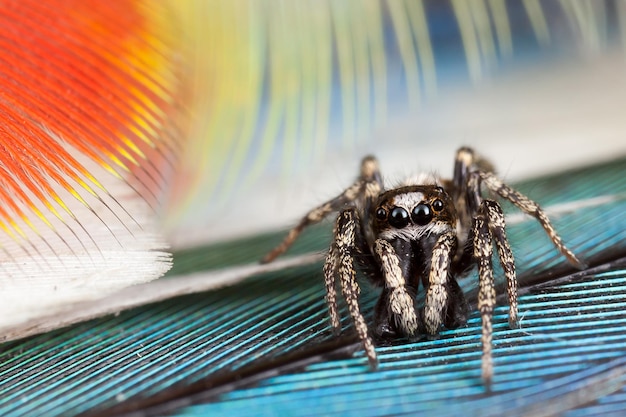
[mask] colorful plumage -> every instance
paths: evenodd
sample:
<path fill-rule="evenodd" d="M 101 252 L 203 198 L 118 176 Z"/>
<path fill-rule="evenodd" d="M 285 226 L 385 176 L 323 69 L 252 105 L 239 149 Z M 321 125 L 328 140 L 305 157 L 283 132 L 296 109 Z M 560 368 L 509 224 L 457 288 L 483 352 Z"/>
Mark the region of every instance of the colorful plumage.
<path fill-rule="evenodd" d="M 262 231 L 290 224 L 304 209 L 325 200 L 351 178 L 355 164 L 365 153 L 377 153 L 386 171 L 401 175 L 431 168 L 447 174 L 450 153 L 461 144 L 473 145 L 495 162 L 508 181 L 624 154 L 626 87 L 622 46 L 625 38 L 626 6 L 620 1 L 461 0 L 234 1 L 176 0 L 0 0 L 0 337 L 11 340 L 145 303 L 141 308 L 2 345 L 0 353 L 0 409 L 4 415 L 70 415 L 109 408 L 188 385 L 206 376 L 224 381 L 273 357 L 289 357 L 291 347 L 316 349 L 327 328 L 315 265 L 277 272 L 248 265 L 266 252 L 279 235 L 256 235 Z M 317 393 L 328 382 L 354 403 L 374 392 L 385 396 L 389 410 L 405 411 L 402 393 L 419 402 L 423 392 L 405 390 L 415 387 L 429 389 L 444 373 L 449 383 L 433 393 L 433 408 L 447 405 L 450 391 L 490 407 L 491 399 L 472 378 L 477 367 L 456 356 L 455 346 L 477 343 L 472 327 L 462 334 L 446 334 L 443 340 L 384 348 L 391 370 L 386 392 L 358 364 L 359 358 L 315 365 L 304 373 L 264 381 L 267 390 L 240 390 L 199 411 L 247 411 L 260 398 L 267 403 L 267 412 L 304 410 L 292 392 Z M 548 183 L 530 182 L 526 193 L 549 207 L 564 202 L 557 214 L 565 217 L 564 237 L 595 257 L 623 248 L 623 161 L 607 172 L 600 168 Z M 559 267 L 523 223 L 512 228 L 524 251 L 515 253 L 523 269 Z M 588 273 L 597 280 L 588 296 L 574 287 L 568 297 L 595 304 L 606 279 L 612 300 L 622 298 L 623 273 Z M 268 274 L 216 293 L 159 301 L 238 281 L 263 270 Z M 569 363 L 549 374 L 519 378 L 517 367 L 500 373 L 533 386 L 569 369 Z M 295 251 L 318 251 L 328 242 L 322 227 Z M 532 331 L 550 334 L 557 312 L 548 309 L 547 317 L 539 317 Z M 597 316 L 577 316 L 575 304 L 566 316 L 586 332 Z M 584 350 L 570 357 L 572 368 L 591 366 Z M 175 247 L 172 276 L 150 283 L 172 266 L 169 244 Z M 549 307 L 550 299 L 527 296 L 540 309 Z M 620 313 L 611 311 L 619 320 L 602 324 L 619 334 Z M 503 359 L 512 353 L 505 339 L 498 345 Z M 621 351 L 607 348 L 601 362 Z M 242 234 L 255 237 L 223 243 Z M 471 297 L 473 281 L 465 283 Z M 216 240 L 218 246 L 198 246 Z M 302 259 L 315 263 L 315 254 Z"/>
<path fill-rule="evenodd" d="M 560 44 L 559 34 L 571 35 L 570 45 L 596 51 L 612 42 L 622 25 L 609 22 L 610 15 L 624 16 L 624 6 L 613 2 L 585 3 L 557 2 L 553 8 L 536 1 L 505 2 L 501 1 L 453 2 L 447 5 L 429 1 L 271 2 L 261 3 L 243 0 L 229 2 L 128 0 L 113 2 L 57 0 L 43 4 L 35 1 L 5 1 L 0 4 L 3 22 L 2 41 L 2 153 L 3 185 L 0 189 L 0 228 L 25 248 L 42 232 L 42 226 L 59 228 L 56 218 L 78 235 L 91 221 L 76 218 L 74 204 L 90 207 L 97 215 L 103 210 L 120 211 L 117 203 L 106 201 L 108 208 L 95 207 L 111 197 L 108 183 L 125 182 L 156 211 L 174 239 L 200 229 L 204 240 L 224 236 L 224 231 L 213 218 L 269 177 L 284 183 L 292 176 L 302 177 L 323 158 L 359 143 L 370 149 L 377 132 L 428 112 L 423 106 L 447 98 L 445 86 L 487 79 L 510 62 L 532 62 Z M 93 246 L 93 239 L 82 237 L 76 243 L 68 231 L 59 231 L 74 252 L 82 245 Z M 391 137 L 384 139 L 386 149 L 403 148 Z M 412 146 L 426 146 L 431 138 L 417 138 Z M 279 221 L 277 217 L 264 219 L 265 228 Z M 102 172 L 97 174 L 85 165 L 94 162 Z M 120 219 L 129 228 L 134 220 Z"/>
<path fill-rule="evenodd" d="M 40 2 L 27 0 L 0 2 L 0 199 L 1 291 L 3 323 L 0 327 L 69 308 L 70 303 L 97 298 L 116 289 L 160 276 L 170 267 L 169 255 L 159 251 L 167 245 L 153 226 L 161 194 L 167 184 L 183 135 L 181 102 L 184 94 L 180 76 L 181 66 L 177 60 L 179 46 L 163 34 L 172 33 L 171 20 L 166 18 L 164 5 L 148 5 L 140 1 L 70 1 Z"/>

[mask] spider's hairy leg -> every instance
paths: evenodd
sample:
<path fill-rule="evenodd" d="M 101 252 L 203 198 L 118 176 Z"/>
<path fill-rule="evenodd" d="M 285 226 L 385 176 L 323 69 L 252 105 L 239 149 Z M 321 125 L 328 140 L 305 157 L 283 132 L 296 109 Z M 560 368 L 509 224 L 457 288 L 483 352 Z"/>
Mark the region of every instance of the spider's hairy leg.
<path fill-rule="evenodd" d="M 509 326 L 514 329 L 518 324 L 517 282 L 514 257 L 506 235 L 506 226 L 503 212 L 499 204 L 493 200 L 483 200 L 481 196 L 480 189 L 481 174 L 477 171 L 470 174 L 467 184 L 469 192 L 470 207 L 476 207 L 476 211 L 482 214 L 487 221 L 487 224 L 492 236 L 496 243 L 499 259 L 507 281 L 507 292 L 509 303 Z"/>
<path fill-rule="evenodd" d="M 360 288 L 356 279 L 353 255 L 356 249 L 355 244 L 355 235 L 359 226 L 359 219 L 355 208 L 351 208 L 342 211 L 337 218 L 335 242 L 338 258 L 336 264 L 343 296 L 346 301 L 350 313 L 357 333 L 362 343 L 371 368 L 376 369 L 378 365 L 378 361 L 373 342 L 368 333 L 368 328 L 365 320 L 360 310 L 358 299 L 360 292 Z"/>
<path fill-rule="evenodd" d="M 382 189 L 382 184 L 378 162 L 373 156 L 366 156 L 361 163 L 361 167 L 360 174 L 356 182 L 347 188 L 340 194 L 336 197 L 311 210 L 302 218 L 298 224 L 289 231 L 287 235 L 281 243 L 261 259 L 261 263 L 269 263 L 282 254 L 291 246 L 306 227 L 318 223 L 330 214 L 340 210 L 347 204 L 354 201 L 360 197 L 371 199 L 375 198 Z"/>
<path fill-rule="evenodd" d="M 464 191 L 468 182 L 468 178 L 470 177 L 472 168 L 477 169 L 481 171 L 490 172 L 494 171 L 494 167 L 488 160 L 483 158 L 475 153 L 474 150 L 468 147 L 462 147 L 457 150 L 455 161 L 453 183 L 458 190 Z"/>
<path fill-rule="evenodd" d="M 479 279 L 478 308 L 481 316 L 482 328 L 481 345 L 482 343 L 482 378 L 486 385 L 490 386 L 493 373 L 492 342 L 492 319 L 493 311 L 496 301 L 496 296 L 493 275 L 492 254 L 493 250 L 491 233 L 484 213 L 485 209 L 485 204 L 481 204 L 478 215 L 474 218 L 473 227 L 473 236 L 474 256 L 478 265 Z"/>
<path fill-rule="evenodd" d="M 507 292 L 509 303 L 509 325 L 512 329 L 517 326 L 518 322 L 517 285 L 514 257 L 507 238 L 505 228 L 505 220 L 503 212 L 499 204 L 492 200 L 484 200 L 483 203 L 488 219 L 488 226 L 495 241 L 501 266 L 505 274 L 507 282 Z"/>
<path fill-rule="evenodd" d="M 457 239 L 455 233 L 449 232 L 439 237 L 433 249 L 432 255 L 428 289 L 426 295 L 424 311 L 424 324 L 427 333 L 431 335 L 437 334 L 442 323 L 444 315 L 444 310 L 448 302 L 448 291 L 446 286 L 448 279 L 451 260 L 456 249 Z"/>
<path fill-rule="evenodd" d="M 517 207 L 525 213 L 537 219 L 553 243 L 557 248 L 568 260 L 573 265 L 580 269 L 584 269 L 586 267 L 585 263 L 581 261 L 566 247 L 561 238 L 557 233 L 546 214 L 539 205 L 522 194 L 505 184 L 491 172 L 486 172 L 480 171 L 479 173 L 482 181 L 488 189 L 513 203 Z"/>
<path fill-rule="evenodd" d="M 336 281 L 336 275 L 338 267 L 339 258 L 338 249 L 335 240 L 337 240 L 338 230 L 336 225 L 333 232 L 334 237 L 325 260 L 323 270 L 326 292 L 326 299 L 329 311 L 329 315 L 331 326 L 335 335 L 339 335 L 341 331 L 341 323 L 337 304 Z"/>
<path fill-rule="evenodd" d="M 390 311 L 396 324 L 402 331 L 405 335 L 410 336 L 415 334 L 418 329 L 418 321 L 414 306 L 414 299 L 409 293 L 406 288 L 406 281 L 400 266 L 400 260 L 393 247 L 389 242 L 383 239 L 376 239 L 374 246 L 374 251 L 380 262 L 383 272 L 386 287 L 390 291 L 388 300 Z"/>

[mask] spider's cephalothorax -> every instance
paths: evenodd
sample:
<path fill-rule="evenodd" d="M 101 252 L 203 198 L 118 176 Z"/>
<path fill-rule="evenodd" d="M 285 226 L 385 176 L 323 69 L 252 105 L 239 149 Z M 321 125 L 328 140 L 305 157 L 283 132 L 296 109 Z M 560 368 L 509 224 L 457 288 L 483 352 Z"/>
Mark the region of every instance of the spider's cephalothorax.
<path fill-rule="evenodd" d="M 409 184 L 389 190 L 384 190 L 376 159 L 370 156 L 363 159 L 359 179 L 340 195 L 309 212 L 289 233 L 283 242 L 264 258 L 263 262 L 270 262 L 289 247 L 305 227 L 318 222 L 331 213 L 339 211 L 334 230 L 334 236 L 323 268 L 331 323 L 337 334 L 341 329 L 337 306 L 336 283 L 337 279 L 371 366 L 375 368 L 378 364 L 373 342 L 358 303 L 359 289 L 354 266 L 355 260 L 365 275 L 374 283 L 382 287 L 382 293 L 376 305 L 374 336 L 389 338 L 404 336 L 412 338 L 423 334 L 436 335 L 442 326 L 454 328 L 465 323 L 468 309 L 464 296 L 456 280 L 474 265 L 478 266 L 479 283 L 478 306 L 482 318 L 483 378 L 489 384 L 493 373 L 491 349 L 492 330 L 491 319 L 496 297 L 493 278 L 492 257 L 494 241 L 507 282 L 510 327 L 517 326 L 517 283 L 513 256 L 505 232 L 504 216 L 499 204 L 494 200 L 483 198 L 482 188 L 509 201 L 526 213 L 536 218 L 560 252 L 574 265 L 581 267 L 581 262 L 564 245 L 544 213 L 537 204 L 501 182 L 491 171 L 491 165 L 468 148 L 461 148 L 457 153 L 453 180 L 432 178 L 421 184 Z M 415 308 L 415 297 L 421 284 L 425 293 L 424 307 L 420 310 Z"/>

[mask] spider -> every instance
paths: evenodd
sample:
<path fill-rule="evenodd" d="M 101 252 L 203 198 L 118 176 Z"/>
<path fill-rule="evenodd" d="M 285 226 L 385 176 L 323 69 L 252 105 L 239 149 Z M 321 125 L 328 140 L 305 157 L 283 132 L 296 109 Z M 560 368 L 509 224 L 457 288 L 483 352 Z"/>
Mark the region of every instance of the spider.
<path fill-rule="evenodd" d="M 308 212 L 279 245 L 265 256 L 261 262 L 270 262 L 288 249 L 306 227 L 319 222 L 333 212 L 339 212 L 333 231 L 333 238 L 323 268 L 330 323 L 336 335 L 341 331 L 337 302 L 337 280 L 371 367 L 376 370 L 378 361 L 373 341 L 358 302 L 360 288 L 356 279 L 355 260 L 366 277 L 383 289 L 374 310 L 374 334 L 377 339 L 390 339 L 402 337 L 413 339 L 421 335 L 435 336 L 443 326 L 451 330 L 467 323 L 468 305 L 457 280 L 477 264 L 479 280 L 478 307 L 482 323 L 482 379 L 489 386 L 493 375 L 492 350 L 492 315 L 496 300 L 493 275 L 492 257 L 494 241 L 506 280 L 509 306 L 508 322 L 511 328 L 518 326 L 517 281 L 513 255 L 506 236 L 504 215 L 498 201 L 483 197 L 482 188 L 509 201 L 525 213 L 537 219 L 558 250 L 576 267 L 582 268 L 583 264 L 563 243 L 544 212 L 537 204 L 505 184 L 492 173 L 492 164 L 464 146 L 457 151 L 452 181 L 435 177 L 410 181 L 396 188 L 385 190 L 377 161 L 372 155 L 363 158 L 359 178 L 338 196 Z M 421 284 L 425 292 L 424 307 L 417 311 L 414 300 Z"/>

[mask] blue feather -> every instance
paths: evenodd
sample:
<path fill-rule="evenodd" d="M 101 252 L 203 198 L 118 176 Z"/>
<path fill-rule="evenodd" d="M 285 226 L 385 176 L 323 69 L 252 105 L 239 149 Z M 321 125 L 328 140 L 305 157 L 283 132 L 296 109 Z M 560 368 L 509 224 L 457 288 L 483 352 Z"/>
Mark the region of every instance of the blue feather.
<path fill-rule="evenodd" d="M 577 273 L 558 280 L 549 274 L 567 265 L 533 219 L 510 225 L 509 232 L 522 285 L 520 300 L 521 329 L 508 329 L 506 305 L 497 307 L 494 317 L 494 344 L 495 374 L 491 393 L 487 393 L 480 377 L 480 319 L 474 311 L 466 327 L 444 331 L 439 338 L 378 347 L 381 369 L 371 372 L 361 351 L 335 359 L 316 356 L 320 347 L 338 341 L 329 332 L 320 264 L 316 264 L 254 277 L 241 284 L 210 293 L 180 297 L 42 335 L 3 344 L 0 356 L 0 415 L 76 415 L 88 412 L 109 415 L 121 407 L 146 404 L 142 401 L 156 395 L 179 394 L 203 380 L 218 384 L 210 394 L 211 402 L 177 410 L 176 415 L 226 414 L 231 415 L 315 415 L 464 414 L 495 415 L 506 409 L 509 416 L 552 409 L 558 404 L 561 412 L 588 404 L 589 411 L 626 409 L 626 395 L 623 390 L 626 343 L 626 261 Z M 623 179 L 626 159 L 612 163 L 518 184 L 519 189 L 549 206 L 612 195 L 598 206 L 584 205 L 554 217 L 557 228 L 571 248 L 593 264 L 626 254 L 626 183 Z M 258 258 L 282 236 L 278 234 L 176 254 L 178 272 L 185 270 L 187 260 L 195 270 L 217 268 Z M 299 370 L 262 378 L 249 386 L 237 382 L 237 375 L 249 375 L 255 368 L 272 370 L 271 364 L 299 354 L 317 358 Z M 293 252 L 323 250 L 329 241 L 328 224 L 308 232 Z M 361 300 L 365 311 L 371 311 L 377 295 L 376 290 L 366 287 Z M 462 282 L 472 298 L 477 279 L 472 274 Z M 351 326 L 344 308 L 344 334 L 349 335 Z M 355 340 L 342 335 L 344 346 Z"/>

